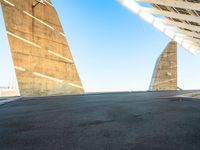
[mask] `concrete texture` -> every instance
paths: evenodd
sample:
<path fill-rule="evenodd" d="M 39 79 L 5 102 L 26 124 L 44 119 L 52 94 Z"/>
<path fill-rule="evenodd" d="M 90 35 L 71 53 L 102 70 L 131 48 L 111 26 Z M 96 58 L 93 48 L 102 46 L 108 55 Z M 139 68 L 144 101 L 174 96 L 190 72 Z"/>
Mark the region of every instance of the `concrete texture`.
<path fill-rule="evenodd" d="M 39 4 L 35 7 L 31 6 L 37 1 L 33 0 L 10 0 L 8 1 L 1 1 L 6 27 L 15 68 L 20 91 L 22 96 L 38 96 L 49 95 L 72 94 L 79 94 L 84 92 L 80 79 L 78 74 L 67 42 L 60 22 L 57 14 L 53 6 L 49 0 L 45 1 L 46 6 Z"/>
<path fill-rule="evenodd" d="M 124 93 L 96 94 L 92 95 L 72 96 L 46 97 L 40 97 L 24 98 L 20 100 L 5 104 L 0 106 L 0 150 L 199 150 L 200 144 L 200 102 L 198 99 L 182 98 L 174 98 L 173 96 L 190 92 L 187 91 L 171 91 L 169 92 L 158 92 Z"/>
<path fill-rule="evenodd" d="M 162 54 L 159 57 L 156 63 L 156 65 L 153 73 L 152 78 L 149 89 L 153 91 L 170 90 L 177 90 L 177 44 L 175 41 L 171 41 L 164 50 Z"/>

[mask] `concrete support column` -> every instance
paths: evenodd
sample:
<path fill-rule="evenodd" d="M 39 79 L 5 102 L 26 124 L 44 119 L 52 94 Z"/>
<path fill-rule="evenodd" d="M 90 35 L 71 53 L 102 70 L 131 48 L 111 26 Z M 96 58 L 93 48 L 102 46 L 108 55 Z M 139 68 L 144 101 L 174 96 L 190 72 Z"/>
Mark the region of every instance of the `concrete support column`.
<path fill-rule="evenodd" d="M 10 0 L 8 1 L 1 1 L 2 8 L 8 37 L 15 69 L 20 92 L 21 96 L 43 96 L 50 95 L 73 94 L 80 94 L 84 92 L 81 81 L 78 74 L 73 58 L 70 51 L 68 43 L 57 14 L 55 9 L 52 4 L 50 0 L 45 0 L 44 3 L 46 4 L 38 3 L 36 6 L 37 0 Z"/>
<path fill-rule="evenodd" d="M 152 78 L 150 85 L 149 90 L 153 91 L 172 90 L 177 90 L 177 44 L 175 41 L 171 41 L 167 46 L 159 57 L 156 63 L 156 65 L 153 73 Z"/>

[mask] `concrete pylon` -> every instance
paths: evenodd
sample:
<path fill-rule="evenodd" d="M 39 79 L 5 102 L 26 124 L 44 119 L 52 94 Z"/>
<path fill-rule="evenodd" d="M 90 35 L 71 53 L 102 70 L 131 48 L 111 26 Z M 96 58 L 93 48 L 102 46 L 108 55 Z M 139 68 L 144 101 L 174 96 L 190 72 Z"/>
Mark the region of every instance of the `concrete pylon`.
<path fill-rule="evenodd" d="M 175 41 L 171 41 L 167 46 L 159 57 L 156 63 L 156 65 L 153 73 L 152 78 L 150 85 L 149 90 L 153 91 L 172 90 L 177 90 L 177 44 Z"/>
<path fill-rule="evenodd" d="M 15 68 L 19 88 L 21 96 L 43 96 L 50 95 L 73 94 L 81 94 L 84 92 L 83 87 L 76 69 L 67 41 L 57 14 L 50 0 L 39 1 L 35 0 L 2 0 L 1 3 L 2 8 L 10 47 Z"/>

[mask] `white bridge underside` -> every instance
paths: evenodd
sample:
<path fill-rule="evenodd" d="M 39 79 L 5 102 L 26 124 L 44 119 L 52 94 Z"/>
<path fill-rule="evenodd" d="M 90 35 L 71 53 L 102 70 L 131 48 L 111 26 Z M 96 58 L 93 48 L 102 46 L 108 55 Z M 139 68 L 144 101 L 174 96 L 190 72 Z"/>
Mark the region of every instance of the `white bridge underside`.
<path fill-rule="evenodd" d="M 170 38 L 175 41 L 183 47 L 188 50 L 192 53 L 195 54 L 200 53 L 200 0 L 119 0 L 120 4 L 121 3 L 130 10 L 138 15 L 146 21 L 151 24 Z"/>

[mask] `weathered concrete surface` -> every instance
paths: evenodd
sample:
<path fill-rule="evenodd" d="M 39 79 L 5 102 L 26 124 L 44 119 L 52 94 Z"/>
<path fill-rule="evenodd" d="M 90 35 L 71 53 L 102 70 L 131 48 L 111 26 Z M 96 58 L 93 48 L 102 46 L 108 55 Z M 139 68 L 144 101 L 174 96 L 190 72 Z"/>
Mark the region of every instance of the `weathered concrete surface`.
<path fill-rule="evenodd" d="M 169 92 L 117 93 L 76 96 L 44 97 L 34 97 L 8 103 L 0 106 L 0 149 L 3 150 L 199 150 L 200 146 L 200 101 L 188 98 L 161 98 L 182 94 L 186 91 L 171 91 Z"/>
<path fill-rule="evenodd" d="M 35 96 L 65 94 L 76 94 L 83 93 L 84 91 L 72 57 L 68 44 L 64 35 L 62 27 L 57 14 L 53 6 L 49 0 L 46 1 L 46 6 L 40 4 L 33 8 L 32 6 L 35 0 L 9 0 L 9 3 L 5 1 L 1 1 L 3 12 L 11 50 L 16 72 L 18 82 L 21 95 L 24 96 Z"/>
<path fill-rule="evenodd" d="M 156 65 L 153 73 L 152 78 L 149 89 L 153 91 L 166 90 L 177 90 L 177 44 L 175 41 L 171 41 L 164 50 L 162 54 L 159 57 L 156 63 Z"/>

